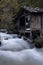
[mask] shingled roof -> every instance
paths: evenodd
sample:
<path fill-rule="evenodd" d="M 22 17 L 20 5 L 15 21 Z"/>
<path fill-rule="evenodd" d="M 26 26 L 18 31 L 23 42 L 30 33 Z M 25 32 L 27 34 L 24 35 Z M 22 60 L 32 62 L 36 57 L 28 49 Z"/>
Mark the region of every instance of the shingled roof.
<path fill-rule="evenodd" d="M 43 12 L 43 8 L 36 7 L 36 8 L 24 6 L 25 7 L 20 7 L 31 12 Z"/>

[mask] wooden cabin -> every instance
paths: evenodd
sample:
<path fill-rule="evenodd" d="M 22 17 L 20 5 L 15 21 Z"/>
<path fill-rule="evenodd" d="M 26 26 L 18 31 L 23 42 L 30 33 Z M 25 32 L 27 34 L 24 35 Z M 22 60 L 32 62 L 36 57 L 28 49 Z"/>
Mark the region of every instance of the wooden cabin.
<path fill-rule="evenodd" d="M 23 8 L 22 6 L 16 16 L 12 17 L 14 18 L 14 25 L 15 23 L 14 27 L 16 31 L 17 30 L 20 32 L 21 31 L 27 34 L 27 37 L 29 34 L 32 39 L 32 36 L 38 36 L 36 35 L 41 36 L 43 35 L 43 9 L 36 7 L 37 8 L 28 7 L 24 6 Z"/>

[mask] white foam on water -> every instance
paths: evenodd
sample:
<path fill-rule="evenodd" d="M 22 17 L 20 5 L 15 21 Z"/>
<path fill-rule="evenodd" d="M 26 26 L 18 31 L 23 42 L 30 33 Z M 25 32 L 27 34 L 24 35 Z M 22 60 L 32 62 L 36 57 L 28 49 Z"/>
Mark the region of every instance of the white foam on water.
<path fill-rule="evenodd" d="M 1 51 L 0 49 L 0 65 L 43 65 L 43 55 L 42 55 L 34 49 L 28 49 L 18 52 L 6 51 Z"/>
<path fill-rule="evenodd" d="M 5 44 L 1 46 L 0 49 L 7 50 L 17 51 L 30 48 L 28 42 L 24 41 L 23 39 L 15 38 L 15 39 L 3 40 L 3 44 Z"/>
<path fill-rule="evenodd" d="M 43 48 L 39 49 L 33 48 L 34 49 L 30 49 L 29 44 L 25 41 L 23 39 L 15 38 L 16 39 L 11 38 L 13 39 L 3 40 L 2 39 L 3 43 L 2 41 L 2 46 L 0 48 L 0 65 L 43 65 Z M 6 51 L 5 52 L 5 50 L 6 50 Z M 20 51 L 19 52 L 19 50 L 20 50 Z M 16 51 L 16 52 L 15 53 L 15 51 Z"/>

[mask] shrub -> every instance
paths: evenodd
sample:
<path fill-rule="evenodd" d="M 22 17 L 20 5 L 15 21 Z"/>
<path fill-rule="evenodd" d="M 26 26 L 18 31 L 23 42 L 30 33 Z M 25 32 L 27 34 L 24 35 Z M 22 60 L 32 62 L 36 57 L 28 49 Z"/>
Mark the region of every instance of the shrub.
<path fill-rule="evenodd" d="M 43 38 L 39 37 L 38 36 L 36 40 L 35 38 L 35 47 L 40 48 L 43 46 Z"/>

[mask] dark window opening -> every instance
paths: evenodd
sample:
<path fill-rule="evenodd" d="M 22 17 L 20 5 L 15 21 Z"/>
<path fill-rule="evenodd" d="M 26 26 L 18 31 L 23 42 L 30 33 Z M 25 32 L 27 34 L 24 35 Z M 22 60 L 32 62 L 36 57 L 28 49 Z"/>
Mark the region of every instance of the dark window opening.
<path fill-rule="evenodd" d="M 30 28 L 30 20 L 31 16 L 29 15 L 27 16 L 26 17 L 26 28 Z"/>
<path fill-rule="evenodd" d="M 25 28 L 25 17 L 21 17 L 20 20 L 20 28 Z"/>

